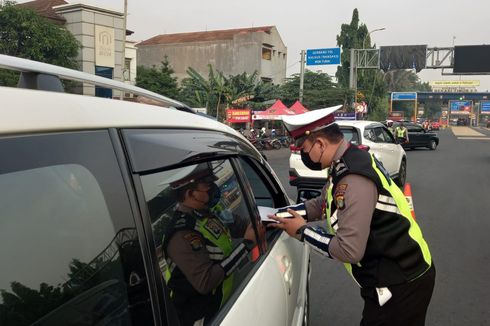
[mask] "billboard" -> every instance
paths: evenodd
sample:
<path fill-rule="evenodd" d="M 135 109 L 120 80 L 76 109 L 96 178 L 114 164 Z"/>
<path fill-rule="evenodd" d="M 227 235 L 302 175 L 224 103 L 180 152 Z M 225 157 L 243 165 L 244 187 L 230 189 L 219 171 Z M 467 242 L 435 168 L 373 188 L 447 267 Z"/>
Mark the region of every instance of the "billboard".
<path fill-rule="evenodd" d="M 227 109 L 226 112 L 226 118 L 227 122 L 232 123 L 246 123 L 251 121 L 251 111 L 248 109 Z"/>
<path fill-rule="evenodd" d="M 486 114 L 490 115 L 490 101 L 481 101 L 480 104 L 480 113 L 482 114 Z"/>
<path fill-rule="evenodd" d="M 380 68 L 385 71 L 401 69 L 414 69 L 418 72 L 426 67 L 427 45 L 409 45 L 407 46 L 384 46 L 380 47 Z"/>
<path fill-rule="evenodd" d="M 452 114 L 462 114 L 469 115 L 473 110 L 473 102 L 468 100 L 463 100 L 459 101 L 449 101 L 449 106 L 451 115 Z"/>
<path fill-rule="evenodd" d="M 480 80 L 432 80 L 434 81 L 429 81 L 429 85 L 433 87 L 475 87 L 480 86 Z"/>
<path fill-rule="evenodd" d="M 455 46 L 454 53 L 454 64 L 453 73 L 486 73 L 490 72 L 490 60 L 487 59 L 490 57 L 490 45 L 473 45 L 469 46 Z"/>

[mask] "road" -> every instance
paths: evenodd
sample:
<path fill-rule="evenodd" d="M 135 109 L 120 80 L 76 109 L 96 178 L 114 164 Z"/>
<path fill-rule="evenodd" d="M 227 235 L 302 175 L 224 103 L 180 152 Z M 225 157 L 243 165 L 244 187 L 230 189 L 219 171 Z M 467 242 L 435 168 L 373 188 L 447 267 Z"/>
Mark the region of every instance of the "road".
<path fill-rule="evenodd" d="M 451 130 L 439 131 L 440 144 L 436 151 L 422 149 L 407 151 L 408 161 L 408 173 L 407 180 L 412 186 L 413 199 L 417 220 L 430 247 L 437 271 L 436 284 L 433 297 L 428 313 L 426 324 L 433 326 L 490 325 L 490 130 L 485 128 L 476 129 L 483 136 L 455 136 Z M 342 264 L 319 256 L 312 253 L 311 300 L 310 321 L 312 326 L 343 325 L 359 325 L 363 304 L 358 288 L 345 271 Z M 269 162 L 276 172 L 291 198 L 296 199 L 296 191 L 288 184 L 288 163 L 289 151 L 285 149 L 278 151 L 265 151 Z"/>

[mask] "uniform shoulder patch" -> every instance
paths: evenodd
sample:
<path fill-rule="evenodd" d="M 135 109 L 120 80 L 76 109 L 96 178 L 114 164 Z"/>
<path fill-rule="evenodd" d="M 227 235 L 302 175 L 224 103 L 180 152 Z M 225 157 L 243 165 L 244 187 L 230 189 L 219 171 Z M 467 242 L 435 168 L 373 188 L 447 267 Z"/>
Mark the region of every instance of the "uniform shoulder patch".
<path fill-rule="evenodd" d="M 349 184 L 340 184 L 336 186 L 335 195 L 334 193 L 335 201 L 336 208 L 341 210 L 345 208 L 345 195 L 348 185 Z"/>
<path fill-rule="evenodd" d="M 191 247 L 193 251 L 197 251 L 201 250 L 204 246 L 202 239 L 198 234 L 194 233 L 188 233 L 183 236 L 187 243 L 188 242 Z"/>

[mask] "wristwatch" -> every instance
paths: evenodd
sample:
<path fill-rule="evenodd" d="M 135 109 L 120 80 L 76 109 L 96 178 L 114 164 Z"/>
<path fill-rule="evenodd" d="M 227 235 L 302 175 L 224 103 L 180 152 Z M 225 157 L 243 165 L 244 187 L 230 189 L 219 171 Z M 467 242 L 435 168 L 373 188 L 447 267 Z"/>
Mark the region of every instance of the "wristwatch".
<path fill-rule="evenodd" d="M 302 242 L 304 241 L 304 231 L 307 227 L 307 224 L 304 225 L 297 229 L 296 234 L 296 238 Z"/>

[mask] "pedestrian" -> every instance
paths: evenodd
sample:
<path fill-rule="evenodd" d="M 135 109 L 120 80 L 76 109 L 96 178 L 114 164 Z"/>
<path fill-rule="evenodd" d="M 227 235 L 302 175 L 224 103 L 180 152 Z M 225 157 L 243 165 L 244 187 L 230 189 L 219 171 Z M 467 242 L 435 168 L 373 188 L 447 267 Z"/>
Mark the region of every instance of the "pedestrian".
<path fill-rule="evenodd" d="M 388 129 L 394 137 L 395 134 L 395 131 L 393 125 L 393 121 L 391 120 L 387 120 L 386 123 Z"/>
<path fill-rule="evenodd" d="M 324 256 L 344 263 L 347 270 L 361 287 L 360 294 L 364 301 L 361 325 L 382 325 L 413 326 L 424 325 L 427 309 L 432 295 L 435 279 L 435 270 L 428 246 L 417 223 L 412 217 L 406 198 L 396 184 L 392 181 L 380 162 L 371 154 L 346 141 L 338 125 L 334 123 L 333 112 L 341 107 L 335 107 L 304 113 L 301 117 L 283 117 L 285 127 L 301 148 L 301 158 L 306 167 L 320 171 L 329 167 L 329 175 L 321 196 L 305 202 L 306 208 L 306 220 L 290 209 L 291 218 L 271 217 L 279 222 L 274 227 L 285 230 L 289 235 L 303 241 Z M 308 225 L 307 222 L 322 219 L 326 219 L 326 227 Z"/>
<path fill-rule="evenodd" d="M 397 139 L 400 144 L 407 143 L 409 142 L 408 131 L 406 127 L 404 125 L 403 121 L 400 121 L 399 125 L 395 128 L 395 132 L 396 136 Z"/>
<path fill-rule="evenodd" d="M 172 216 L 167 217 L 162 244 L 167 265 L 165 276 L 166 283 L 171 291 L 171 298 L 174 304 L 181 325 L 207 325 L 212 318 L 229 297 L 233 288 L 233 274 L 242 261 L 246 260 L 249 252 L 256 244 L 255 234 L 251 224 L 242 225 L 239 231 L 243 239 L 240 243 L 232 242 L 233 230 L 229 229 L 211 209 L 218 203 L 220 196 L 219 188 L 215 183 L 216 177 L 206 162 L 193 166 L 187 167 L 183 177 L 179 177 L 170 183 L 170 187 L 178 201 L 176 208 Z"/>
<path fill-rule="evenodd" d="M 275 128 L 272 128 L 271 131 L 271 138 L 275 138 L 276 136 L 276 132 Z"/>

